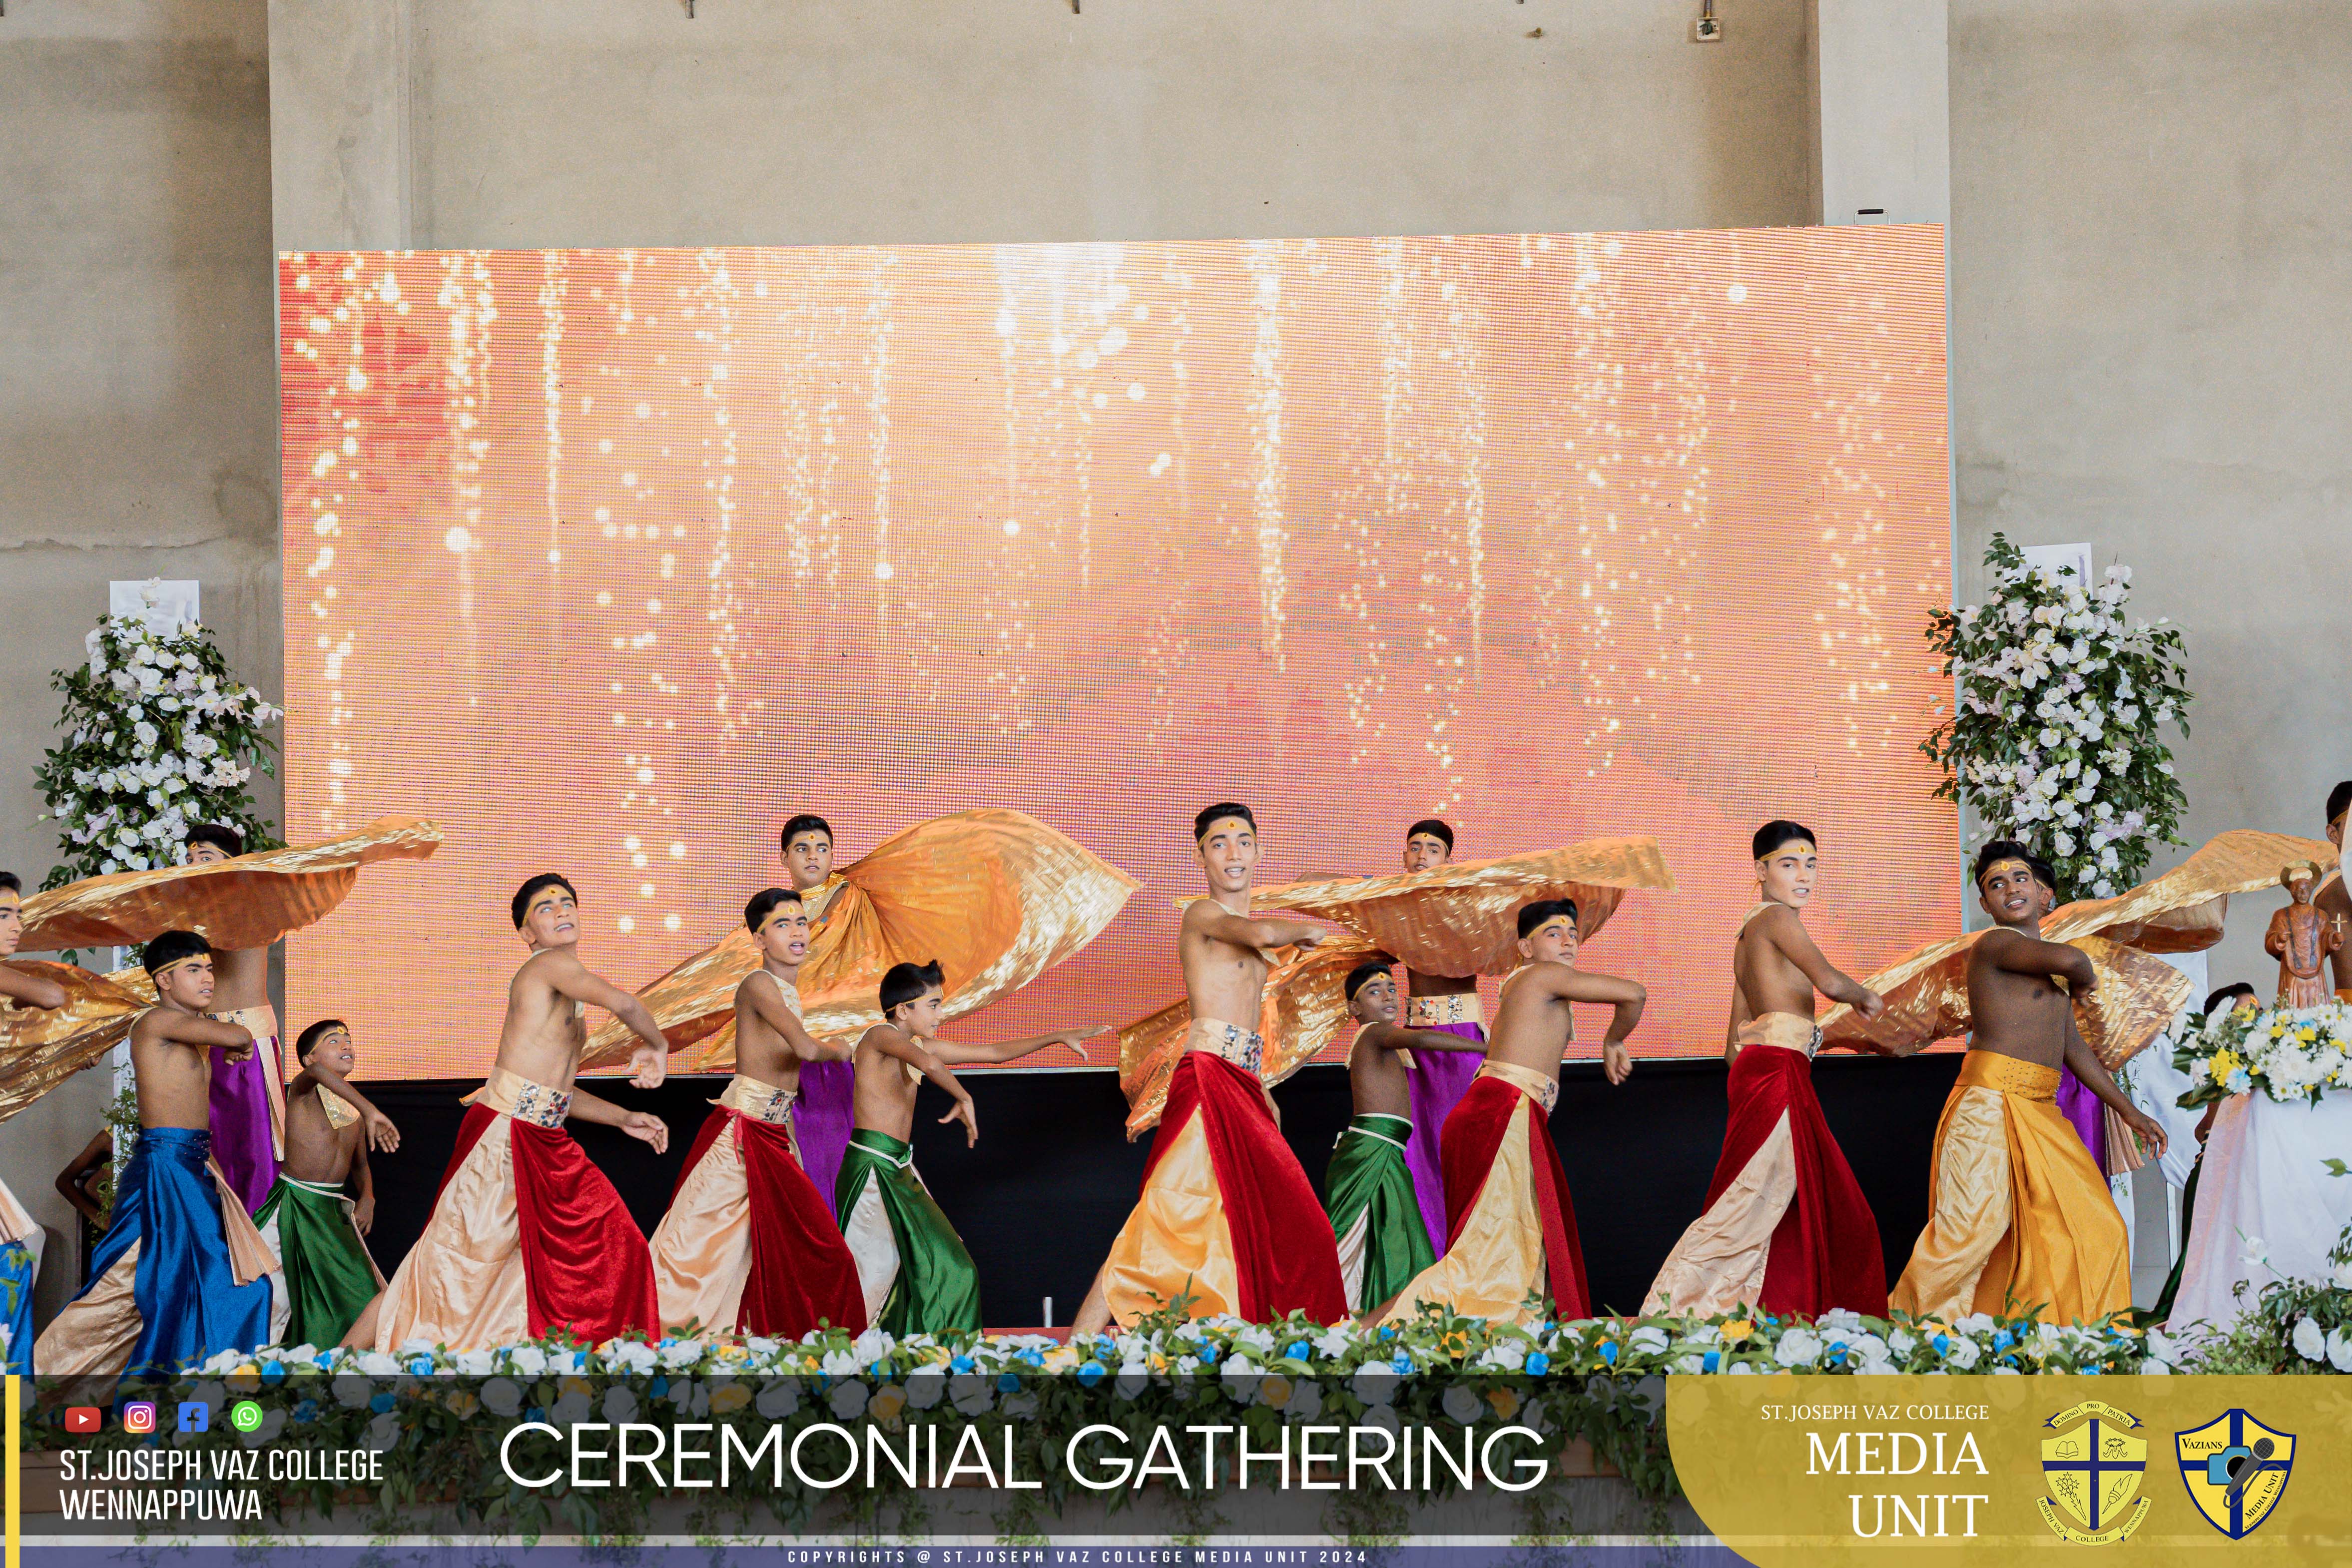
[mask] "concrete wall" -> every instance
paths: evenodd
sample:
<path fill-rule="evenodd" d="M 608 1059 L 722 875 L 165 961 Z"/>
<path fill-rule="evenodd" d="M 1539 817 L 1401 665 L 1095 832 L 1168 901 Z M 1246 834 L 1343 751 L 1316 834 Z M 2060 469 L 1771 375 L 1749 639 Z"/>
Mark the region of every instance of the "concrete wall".
<path fill-rule="evenodd" d="M 2352 610 L 2352 37 L 2284 0 L 1950 0 L 1952 395 L 1962 560 L 1974 561 L 1995 529 L 2021 542 L 2095 541 L 2103 563 L 2119 557 L 2136 568 L 2136 606 L 2186 626 L 2194 704 L 2191 737 L 2175 747 L 2190 802 L 2187 838 L 2250 825 L 2320 836 L 2326 791 L 2352 772 L 2352 684 L 2343 674 Z M 2214 983 L 2248 978 L 2267 993 L 2277 971 L 2259 946 L 2275 894 L 2241 899 L 2227 942 L 2210 956 Z M 1981 592 L 1980 572 L 1963 572 L 1962 596 Z"/>
<path fill-rule="evenodd" d="M 0 22 L 0 601 L 9 648 L 0 683 L 0 863 L 37 886 L 55 861 L 55 838 L 30 779 L 58 712 L 48 673 L 79 657 L 83 634 L 106 610 L 110 578 L 200 579 L 205 610 L 237 669 L 272 694 L 279 688 L 280 651 L 267 22 L 265 0 L 19 1 Z M 52 1235 L 37 1300 L 46 1317 L 73 1284 L 72 1215 L 49 1182 L 97 1126 L 109 1089 L 104 1071 L 86 1073 L 0 1129 L 0 1173 Z M 258 791 L 274 815 L 276 789 Z"/>

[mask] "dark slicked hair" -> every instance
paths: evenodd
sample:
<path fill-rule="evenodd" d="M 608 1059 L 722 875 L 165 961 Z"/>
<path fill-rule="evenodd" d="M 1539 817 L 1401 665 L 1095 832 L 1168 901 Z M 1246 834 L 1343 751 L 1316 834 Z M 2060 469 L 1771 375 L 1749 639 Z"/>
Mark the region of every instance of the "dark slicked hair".
<path fill-rule="evenodd" d="M 1581 922 L 1578 906 L 1572 899 L 1559 898 L 1533 901 L 1519 909 L 1516 919 L 1518 937 L 1526 938 L 1545 923 L 1559 916 L 1565 915 L 1573 923 Z"/>
<path fill-rule="evenodd" d="M 1225 801 L 1213 804 L 1196 813 L 1193 829 L 1196 846 L 1206 834 L 1210 827 L 1218 821 L 1225 819 L 1238 819 L 1247 823 L 1254 834 L 1257 828 L 1254 815 L 1247 806 L 1238 802 Z"/>
<path fill-rule="evenodd" d="M 803 902 L 798 892 L 777 887 L 769 887 L 755 894 L 745 905 L 744 915 L 747 929 L 755 933 L 759 931 L 778 905 L 788 902 L 797 905 Z"/>
<path fill-rule="evenodd" d="M 1758 860 L 1768 859 L 1785 844 L 1801 840 L 1819 846 L 1820 840 L 1810 829 L 1800 823 L 1787 820 L 1775 820 L 1763 825 L 1751 836 L 1752 858 Z"/>
<path fill-rule="evenodd" d="M 879 1006 L 886 1019 L 905 1004 L 917 1000 L 933 988 L 943 988 L 943 972 L 938 959 L 921 965 L 903 961 L 895 965 L 882 977 L 879 988 Z"/>
<path fill-rule="evenodd" d="M 338 1030 L 349 1032 L 349 1025 L 340 1019 L 324 1019 L 313 1023 L 301 1032 L 296 1042 L 296 1056 L 299 1062 L 307 1063 L 309 1057 L 327 1034 Z"/>
<path fill-rule="evenodd" d="M 2053 866 L 2048 860 L 2022 842 L 2012 840 L 2002 839 L 1989 841 L 1979 851 L 1975 860 L 1971 883 L 1980 890 L 1985 875 L 1995 865 L 2003 860 L 2015 860 L 2026 864 L 2039 882 L 2054 894 L 2058 886 Z"/>
<path fill-rule="evenodd" d="M 1455 845 L 1455 836 L 1449 825 L 1438 819 L 1427 818 L 1414 822 L 1408 828 L 1404 836 L 1407 842 L 1416 836 L 1426 835 L 1435 837 L 1443 842 L 1450 854 Z"/>
<path fill-rule="evenodd" d="M 1367 959 L 1359 964 L 1349 973 L 1344 983 L 1344 993 L 1347 1000 L 1352 1001 L 1360 989 L 1373 979 L 1390 974 L 1394 961 L 1384 955 Z"/>
<path fill-rule="evenodd" d="M 184 930 L 170 930 L 160 934 L 145 945 L 142 956 L 142 967 L 152 976 L 173 964 L 193 956 L 210 955 L 214 950 L 205 937 L 195 932 Z"/>
<path fill-rule="evenodd" d="M 2203 1013 L 2209 1018 L 2232 998 L 2242 996 L 2259 1002 L 2259 995 L 2252 985 L 2244 982 L 2237 982 L 2213 990 L 2205 1000 Z"/>
<path fill-rule="evenodd" d="M 794 839 L 805 833 L 819 832 L 824 834 L 829 846 L 835 842 L 834 831 L 826 820 L 814 813 L 801 813 L 789 818 L 781 830 L 779 839 L 780 852 L 787 851 Z"/>
<path fill-rule="evenodd" d="M 527 880 L 512 897 L 510 908 L 513 925 L 519 931 L 523 926 L 531 901 L 537 893 L 551 886 L 559 886 L 572 896 L 576 904 L 578 897 L 577 891 L 563 874 L 551 873 L 538 873 Z"/>
<path fill-rule="evenodd" d="M 231 826 L 215 823 L 203 823 L 190 826 L 185 836 L 185 845 L 191 853 L 197 845 L 208 843 L 219 849 L 228 858 L 236 858 L 245 853 L 245 841 L 242 834 Z"/>
<path fill-rule="evenodd" d="M 0 870 L 0 890 L 11 891 L 21 893 L 22 884 L 17 873 Z"/>
<path fill-rule="evenodd" d="M 2327 798 L 2326 821 L 2331 825 L 2344 816 L 2347 809 L 2352 809 L 2352 779 L 2347 779 L 2334 786 Z"/>

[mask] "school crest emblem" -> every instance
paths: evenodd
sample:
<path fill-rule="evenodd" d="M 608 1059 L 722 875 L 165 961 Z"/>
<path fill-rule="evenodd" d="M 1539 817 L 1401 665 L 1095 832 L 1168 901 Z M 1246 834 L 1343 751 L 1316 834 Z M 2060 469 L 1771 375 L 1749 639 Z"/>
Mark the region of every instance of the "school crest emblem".
<path fill-rule="evenodd" d="M 2211 1525 L 2234 1541 L 2242 1538 L 2262 1524 L 2284 1494 L 2294 1456 L 2295 1437 L 2271 1429 L 2242 1409 L 2233 1408 L 2201 1427 L 2176 1434 L 2176 1448 L 2183 1480 L 2192 1502 Z"/>
<path fill-rule="evenodd" d="M 2037 1504 L 2045 1521 L 2061 1537 L 2081 1544 L 2104 1544 L 2125 1540 L 2143 1521 L 2151 1502 L 2141 1491 L 2146 1470 L 2147 1444 L 2142 1422 L 2132 1415 L 2094 1399 L 2063 1410 L 2046 1420 L 2041 1449 L 2047 1494 Z"/>

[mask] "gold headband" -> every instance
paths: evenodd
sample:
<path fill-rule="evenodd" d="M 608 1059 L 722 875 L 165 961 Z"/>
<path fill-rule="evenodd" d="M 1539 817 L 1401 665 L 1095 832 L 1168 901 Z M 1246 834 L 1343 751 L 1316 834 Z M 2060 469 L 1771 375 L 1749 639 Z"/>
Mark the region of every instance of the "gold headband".
<path fill-rule="evenodd" d="M 209 960 L 211 954 L 206 953 L 189 955 L 165 965 L 163 968 L 151 973 L 151 981 L 159 982 L 166 976 L 199 959 Z"/>
<path fill-rule="evenodd" d="M 2030 879 L 2038 883 L 2041 880 L 2039 874 L 2030 863 L 2015 857 L 2004 857 L 1987 866 L 1977 879 L 1980 888 L 1984 877 L 1992 874 L 2005 866 L 2014 866 L 2026 872 Z"/>
<path fill-rule="evenodd" d="M 1768 862 L 1785 854 L 1801 854 L 1809 853 L 1818 855 L 1817 846 L 1810 840 L 1796 839 L 1785 841 L 1759 858 Z"/>
<path fill-rule="evenodd" d="M 1577 925 L 1575 919 L 1564 915 L 1556 915 L 1548 918 L 1528 933 L 1525 939 L 1531 940 L 1555 926 L 1565 926 L 1572 935 L 1577 932 Z"/>
<path fill-rule="evenodd" d="M 805 920 L 806 913 L 804 906 L 796 901 L 780 901 L 758 929 L 762 932 L 788 914 L 797 915 Z"/>

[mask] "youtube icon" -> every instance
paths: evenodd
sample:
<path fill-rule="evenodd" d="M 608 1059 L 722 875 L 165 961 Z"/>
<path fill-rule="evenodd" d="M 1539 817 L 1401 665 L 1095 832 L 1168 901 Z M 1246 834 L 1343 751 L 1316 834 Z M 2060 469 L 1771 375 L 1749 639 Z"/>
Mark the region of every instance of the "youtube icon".
<path fill-rule="evenodd" d="M 65 1416 L 65 1429 L 70 1435 L 94 1434 L 102 1430 L 103 1412 L 100 1407 L 78 1406 L 68 1408 Z"/>

